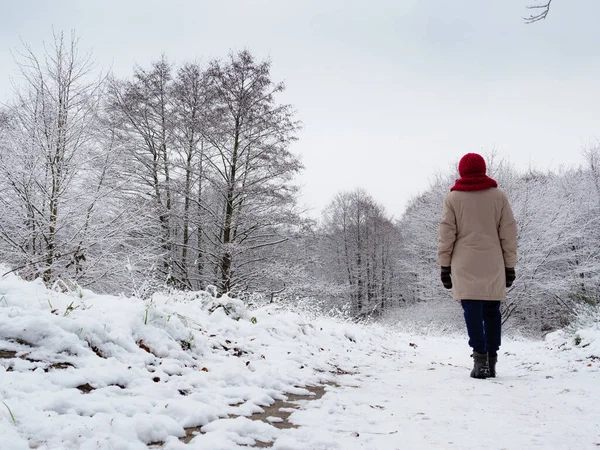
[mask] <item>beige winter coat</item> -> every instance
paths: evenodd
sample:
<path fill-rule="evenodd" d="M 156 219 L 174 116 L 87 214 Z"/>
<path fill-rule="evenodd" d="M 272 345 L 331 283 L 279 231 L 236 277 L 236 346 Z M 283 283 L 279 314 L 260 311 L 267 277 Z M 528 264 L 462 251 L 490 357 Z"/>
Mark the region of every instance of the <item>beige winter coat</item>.
<path fill-rule="evenodd" d="M 503 192 L 496 188 L 478 191 L 453 191 L 448 194 L 444 202 L 442 218 L 439 228 L 438 251 L 438 259 L 440 266 L 451 266 L 452 287 L 453 299 L 458 300 L 506 300 L 505 267 L 515 267 L 517 260 L 517 227 L 508 200 Z"/>

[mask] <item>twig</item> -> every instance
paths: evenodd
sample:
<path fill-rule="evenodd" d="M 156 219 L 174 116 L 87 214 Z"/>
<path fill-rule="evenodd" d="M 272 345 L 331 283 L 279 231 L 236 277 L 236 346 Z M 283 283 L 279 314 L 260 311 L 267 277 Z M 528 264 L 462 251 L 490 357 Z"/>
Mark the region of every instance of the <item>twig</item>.
<path fill-rule="evenodd" d="M 382 435 L 389 435 L 398 433 L 399 430 L 392 431 L 388 432 L 376 432 L 362 431 L 343 429 L 336 429 L 331 431 L 342 432 L 346 432 L 358 434 L 363 434 Z"/>
<path fill-rule="evenodd" d="M 542 20 L 546 18 L 549 12 L 552 0 L 548 0 L 547 4 L 539 5 L 533 5 L 527 6 L 527 9 L 532 10 L 543 10 L 537 14 L 532 14 L 528 17 L 523 18 L 526 24 L 534 23 Z"/>

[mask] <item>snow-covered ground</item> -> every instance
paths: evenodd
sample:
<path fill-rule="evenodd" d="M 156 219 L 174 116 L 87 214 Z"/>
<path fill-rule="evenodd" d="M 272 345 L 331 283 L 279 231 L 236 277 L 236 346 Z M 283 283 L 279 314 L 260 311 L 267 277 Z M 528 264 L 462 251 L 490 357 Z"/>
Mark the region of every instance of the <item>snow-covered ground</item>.
<path fill-rule="evenodd" d="M 560 331 L 549 335 L 545 341 L 507 340 L 501 350 L 497 379 L 479 380 L 469 379 L 470 353 L 463 336 L 434 337 L 405 333 L 388 326 L 353 324 L 284 310 L 273 305 L 247 311 L 239 301 L 226 298 L 216 299 L 207 293 L 157 294 L 148 300 L 99 295 L 78 289 L 65 293 L 48 290 L 40 282 L 25 282 L 10 274 L 0 280 L 0 450 L 41 449 L 233 449 L 267 442 L 278 450 L 359 449 L 583 449 L 600 447 L 600 331 L 598 327 L 581 330 L 576 337 Z M 277 428 L 277 421 L 249 420 L 250 415 L 291 394 L 309 394 L 305 387 L 326 385 L 326 395 L 314 400 L 302 400 L 288 420 L 298 428 Z M 179 439 L 187 435 L 188 444 Z"/>

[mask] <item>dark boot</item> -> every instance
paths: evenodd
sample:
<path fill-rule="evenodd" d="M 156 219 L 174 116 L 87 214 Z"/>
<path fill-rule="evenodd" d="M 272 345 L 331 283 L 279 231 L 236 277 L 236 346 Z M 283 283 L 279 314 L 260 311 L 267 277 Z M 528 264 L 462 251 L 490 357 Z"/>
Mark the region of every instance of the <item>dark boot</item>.
<path fill-rule="evenodd" d="M 489 377 L 493 377 L 492 378 L 496 377 L 496 371 L 497 355 L 491 356 L 493 355 L 489 355 L 488 357 L 489 373 Z"/>
<path fill-rule="evenodd" d="M 489 375 L 488 357 L 487 353 L 481 353 L 474 351 L 472 355 L 474 362 L 474 367 L 470 375 L 472 378 L 483 379 L 487 378 Z"/>

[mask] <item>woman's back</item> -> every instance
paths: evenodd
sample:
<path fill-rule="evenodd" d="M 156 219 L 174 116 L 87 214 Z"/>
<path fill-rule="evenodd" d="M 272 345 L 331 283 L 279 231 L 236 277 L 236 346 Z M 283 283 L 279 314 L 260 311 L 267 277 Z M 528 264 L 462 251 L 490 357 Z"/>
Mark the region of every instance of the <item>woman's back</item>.
<path fill-rule="evenodd" d="M 440 231 L 439 253 L 442 260 L 452 267 L 453 297 L 458 300 L 469 299 L 494 300 L 504 300 L 506 295 L 505 286 L 505 267 L 513 267 L 516 263 L 516 225 L 506 195 L 496 187 L 483 190 L 473 191 L 452 191 L 446 196 Z"/>

